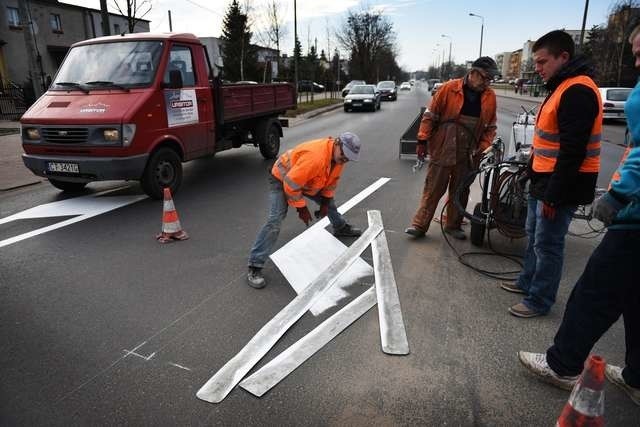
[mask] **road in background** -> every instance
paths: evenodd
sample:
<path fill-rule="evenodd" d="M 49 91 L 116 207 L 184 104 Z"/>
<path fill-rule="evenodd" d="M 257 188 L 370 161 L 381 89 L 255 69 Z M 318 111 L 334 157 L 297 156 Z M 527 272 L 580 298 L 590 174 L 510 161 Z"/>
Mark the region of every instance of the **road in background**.
<path fill-rule="evenodd" d="M 552 341 L 570 291 L 598 240 L 568 238 L 566 266 L 556 306 L 543 318 L 524 320 L 510 316 L 507 310 L 519 297 L 499 290 L 497 283 L 462 266 L 434 223 L 425 240 L 412 241 L 402 232 L 416 210 L 426 171 L 411 172 L 412 161 L 398 159 L 398 140 L 429 97 L 419 84 L 408 92 L 400 92 L 397 102 L 384 102 L 379 112 L 346 113 L 339 109 L 285 130 L 281 152 L 305 140 L 353 131 L 363 140 L 361 161 L 347 165 L 335 197 L 340 205 L 383 176 L 392 180 L 347 213 L 348 222 L 365 228 L 369 209 L 381 210 L 396 277 L 411 353 L 403 358 L 381 353 L 377 312 L 371 310 L 259 400 L 237 388 L 219 405 L 199 401 L 194 393 L 270 319 L 296 295 L 272 263 L 264 270 L 269 286 L 259 291 L 245 285 L 247 253 L 267 212 L 267 178 L 272 162 L 263 160 L 255 148 L 245 147 L 186 164 L 182 189 L 173 197 L 183 226 L 192 239 L 162 246 L 153 239 L 159 230 L 163 203 L 148 199 L 0 249 L 0 425 L 48 424 L 65 425 L 133 424 L 182 425 L 553 425 L 569 395 L 529 376 L 517 361 L 516 350 L 544 351 Z M 28 208 L 66 198 L 46 183 L 0 194 L 1 218 Z M 609 425 L 633 425 L 640 414 L 638 408 L 616 388 L 607 385 L 605 417 Z M 615 364 L 624 364 L 624 330 L 618 322 L 593 350 Z M 331 312 L 315 317 L 307 313 L 277 344 L 260 366 L 307 333 Z M 0 226 L 0 240 L 56 221 L 59 217 L 16 221 Z M 283 224 L 278 247 L 305 230 L 293 210 Z M 485 268 L 514 269 L 502 258 L 483 256 L 472 260 Z M 496 247 L 508 252 L 522 252 L 524 240 L 510 241 L 493 234 Z M 365 291 L 374 281 L 372 276 L 348 289 L 352 299 Z M 90 184 L 87 195 L 124 185 L 120 182 Z M 500 133 L 513 120 L 499 99 Z M 142 194 L 138 185 L 132 183 L 114 194 L 135 196 Z M 459 251 L 477 250 L 467 242 L 455 243 Z M 361 258 L 372 264 L 369 250 Z"/>

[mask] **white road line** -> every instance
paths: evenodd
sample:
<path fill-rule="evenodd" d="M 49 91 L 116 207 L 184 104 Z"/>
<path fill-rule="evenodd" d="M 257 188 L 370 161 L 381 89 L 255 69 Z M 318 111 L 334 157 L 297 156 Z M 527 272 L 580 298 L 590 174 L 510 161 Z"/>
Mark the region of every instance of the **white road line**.
<path fill-rule="evenodd" d="M 190 371 L 191 371 L 191 369 L 187 367 L 171 362 L 168 362 L 169 365 L 176 367 L 183 370 Z"/>

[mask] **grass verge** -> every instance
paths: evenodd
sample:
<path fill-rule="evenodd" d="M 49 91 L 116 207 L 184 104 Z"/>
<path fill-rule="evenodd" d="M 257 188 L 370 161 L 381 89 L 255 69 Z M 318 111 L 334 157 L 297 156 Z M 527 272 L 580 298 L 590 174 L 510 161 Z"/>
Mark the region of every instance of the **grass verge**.
<path fill-rule="evenodd" d="M 285 117 L 294 117 L 298 115 L 303 114 L 316 109 L 344 102 L 341 98 L 335 98 L 333 99 L 318 99 L 311 102 L 301 102 L 297 104 L 297 108 L 294 110 L 287 110 Z"/>

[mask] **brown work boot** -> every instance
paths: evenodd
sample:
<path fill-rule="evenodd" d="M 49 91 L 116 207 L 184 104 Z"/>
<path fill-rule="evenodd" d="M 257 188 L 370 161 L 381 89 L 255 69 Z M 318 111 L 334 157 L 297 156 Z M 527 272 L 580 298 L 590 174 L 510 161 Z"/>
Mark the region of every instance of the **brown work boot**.
<path fill-rule="evenodd" d="M 466 236 L 463 230 L 459 228 L 444 228 L 445 233 L 446 233 L 459 240 L 465 240 Z"/>
<path fill-rule="evenodd" d="M 519 303 L 510 307 L 508 310 L 512 315 L 517 317 L 524 318 L 530 318 L 544 315 L 546 313 L 539 312 L 529 308 L 523 303 Z"/>
<path fill-rule="evenodd" d="M 509 292 L 521 294 L 527 294 L 527 292 L 520 288 L 517 284 L 517 282 L 512 282 L 502 281 L 500 284 L 500 288 Z"/>

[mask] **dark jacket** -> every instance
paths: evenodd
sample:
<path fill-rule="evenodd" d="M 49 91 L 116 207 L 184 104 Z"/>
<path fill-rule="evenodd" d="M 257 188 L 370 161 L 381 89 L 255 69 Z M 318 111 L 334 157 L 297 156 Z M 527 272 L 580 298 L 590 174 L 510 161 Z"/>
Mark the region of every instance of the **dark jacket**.
<path fill-rule="evenodd" d="M 568 88 L 562 95 L 557 113 L 560 136 L 560 148 L 554 172 L 550 173 L 538 173 L 533 171 L 530 163 L 529 172 L 531 179 L 530 193 L 532 197 L 552 205 L 574 205 L 592 203 L 598 174 L 578 172 L 585 157 L 587 145 L 594 121 L 598 115 L 600 106 L 597 96 L 591 88 L 581 84 L 575 84 Z M 577 57 L 570 61 L 553 77 L 546 84 L 549 93 L 539 110 L 539 113 L 555 89 L 567 78 L 582 75 L 593 77 L 593 69 L 584 57 Z"/>

